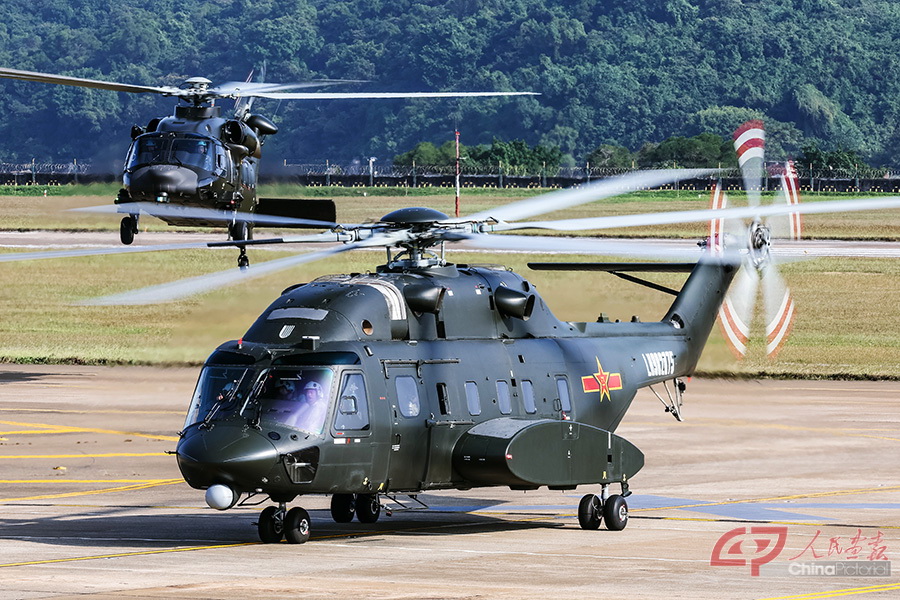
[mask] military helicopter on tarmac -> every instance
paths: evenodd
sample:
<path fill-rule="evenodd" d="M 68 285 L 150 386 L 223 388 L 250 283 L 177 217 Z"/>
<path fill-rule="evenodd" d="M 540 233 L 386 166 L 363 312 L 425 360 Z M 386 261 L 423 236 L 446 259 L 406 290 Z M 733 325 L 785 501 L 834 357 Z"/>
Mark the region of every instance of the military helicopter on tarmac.
<path fill-rule="evenodd" d="M 120 241 L 127 246 L 134 241 L 141 212 L 157 217 L 171 225 L 188 226 L 226 226 L 232 240 L 252 240 L 253 225 L 277 225 L 282 227 L 317 228 L 335 226 L 335 208 L 332 200 L 256 198 L 258 165 L 265 136 L 277 134 L 279 128 L 262 114 L 250 112 L 255 98 L 290 100 L 433 98 L 534 95 L 530 92 L 416 92 L 368 93 L 287 92 L 298 89 L 361 82 L 342 80 L 320 80 L 298 83 L 230 82 L 215 86 L 205 77 L 189 77 L 181 87 L 135 85 L 4 68 L 0 68 L 0 77 L 21 81 L 32 81 L 133 93 L 152 93 L 176 98 L 182 102 L 171 116 L 153 119 L 145 126 L 134 126 L 131 131 L 132 143 L 126 155 L 122 187 L 115 201 L 116 212 L 125 214 L 120 223 Z M 237 99 L 234 114 L 228 119 L 214 101 L 227 98 Z M 239 266 L 248 267 L 249 261 L 243 248 L 238 259 Z"/>
<path fill-rule="evenodd" d="M 770 257 L 770 240 L 749 227 L 740 235 L 678 250 L 644 241 L 638 245 L 605 240 L 491 234 L 522 229 L 576 231 L 711 220 L 715 218 L 760 220 L 778 215 L 900 208 L 900 197 L 544 221 L 523 219 L 639 189 L 654 188 L 675 180 L 711 176 L 703 171 L 650 171 L 609 179 L 574 189 L 561 190 L 456 219 L 429 208 L 400 208 L 374 223 L 339 226 L 321 234 L 264 240 L 213 242 L 209 246 L 332 242 L 326 249 L 92 300 L 88 304 L 142 304 L 174 300 L 355 249 L 386 248 L 387 262 L 371 272 L 327 276 L 287 287 L 239 339 L 219 345 L 202 368 L 176 448 L 177 462 L 188 485 L 205 491 L 207 505 L 218 510 L 273 501 L 259 515 L 257 527 L 261 541 L 303 543 L 310 538 L 311 520 L 307 510 L 287 505 L 303 494 L 330 494 L 333 520 L 375 523 L 383 509 L 382 500 L 433 490 L 501 486 L 522 490 L 597 487 L 579 501 L 578 518 L 581 528 L 620 530 L 627 526 L 630 483 L 645 461 L 640 450 L 615 432 L 640 387 L 664 386 L 666 410 L 680 420 L 685 378 L 694 371 L 728 288 L 740 268 L 757 269 Z M 445 244 L 456 242 L 484 249 L 569 252 L 668 258 L 669 262 L 531 263 L 530 268 L 611 272 L 673 295 L 674 300 L 658 322 L 559 321 L 527 278 L 502 267 L 453 264 L 445 258 Z M 631 274 L 656 271 L 690 273 L 681 290 L 668 289 Z"/>

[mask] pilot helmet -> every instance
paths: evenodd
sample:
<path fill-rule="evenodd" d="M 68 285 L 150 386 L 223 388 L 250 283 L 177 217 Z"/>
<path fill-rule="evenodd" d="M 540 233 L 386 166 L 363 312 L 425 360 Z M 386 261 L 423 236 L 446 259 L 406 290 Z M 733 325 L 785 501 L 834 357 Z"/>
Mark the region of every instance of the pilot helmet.
<path fill-rule="evenodd" d="M 304 388 L 304 392 L 307 398 L 314 398 L 318 399 L 323 397 L 323 389 L 320 383 L 313 381 L 311 381 L 306 384 Z"/>

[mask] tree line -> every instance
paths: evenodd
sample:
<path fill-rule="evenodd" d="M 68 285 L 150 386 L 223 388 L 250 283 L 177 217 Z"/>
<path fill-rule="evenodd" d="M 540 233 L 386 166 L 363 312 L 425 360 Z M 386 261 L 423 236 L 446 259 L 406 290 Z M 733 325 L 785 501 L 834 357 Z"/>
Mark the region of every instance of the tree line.
<path fill-rule="evenodd" d="M 736 0 L 646 0 L 637 4 L 587 0 L 173 0 L 37 0 L 28 3 L 0 0 L 0 66 L 147 85 L 177 85 L 190 76 L 204 76 L 216 82 L 241 81 L 265 62 L 269 81 L 293 82 L 327 77 L 369 82 L 340 86 L 346 91 L 519 90 L 540 92 L 537 97 L 448 100 L 259 102 L 253 108 L 275 120 L 282 131 L 267 141 L 263 160 L 370 157 L 383 161 L 410 151 L 423 139 L 439 146 L 458 128 L 473 148 L 486 147 L 487 160 L 499 159 L 518 139 L 532 148 L 558 149 L 562 164 L 664 162 L 671 153 L 699 153 L 692 160 L 715 160 L 715 139 L 689 141 L 709 133 L 727 139 L 736 126 L 753 117 L 767 123 L 767 153 L 773 159 L 803 157 L 806 148 L 848 153 L 872 165 L 900 165 L 900 70 L 896 42 L 900 37 L 900 4 L 887 0 L 780 0 L 768 3 Z M 131 126 L 171 112 L 174 99 L 6 80 L 0 84 L 5 116 L 0 122 L 0 160 L 25 162 L 36 156 L 51 160 L 122 161 Z M 507 140 L 505 150 L 495 146 L 494 140 Z"/>

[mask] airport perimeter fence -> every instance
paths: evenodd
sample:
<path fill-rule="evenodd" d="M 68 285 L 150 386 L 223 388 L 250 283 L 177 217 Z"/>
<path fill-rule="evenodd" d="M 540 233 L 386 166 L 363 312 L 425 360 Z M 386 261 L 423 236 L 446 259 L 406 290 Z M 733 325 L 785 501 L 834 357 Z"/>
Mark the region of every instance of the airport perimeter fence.
<path fill-rule="evenodd" d="M 456 178 L 453 166 L 422 166 L 378 165 L 373 162 L 349 161 L 343 164 L 326 161 L 292 163 L 286 160 L 280 165 L 264 165 L 260 177 L 260 183 L 281 183 L 308 186 L 433 188 L 454 188 Z M 512 165 L 480 165 L 462 164 L 459 184 L 464 188 L 565 188 L 631 172 L 637 169 L 603 168 L 589 166 L 542 168 L 536 171 Z M 40 185 L 44 186 L 99 182 L 114 182 L 120 180 L 122 174 L 107 166 L 99 169 L 89 161 L 55 162 L 34 160 L 28 163 L 0 162 L 0 184 L 15 186 Z M 797 165 L 800 190 L 804 192 L 871 192 L 900 193 L 900 170 L 863 168 L 849 170 L 813 169 Z M 780 189 L 780 164 L 771 162 L 761 174 L 762 191 Z M 719 173 L 725 190 L 741 190 L 745 187 L 739 169 L 724 169 Z M 664 189 L 708 190 L 712 185 L 712 179 L 681 180 Z"/>

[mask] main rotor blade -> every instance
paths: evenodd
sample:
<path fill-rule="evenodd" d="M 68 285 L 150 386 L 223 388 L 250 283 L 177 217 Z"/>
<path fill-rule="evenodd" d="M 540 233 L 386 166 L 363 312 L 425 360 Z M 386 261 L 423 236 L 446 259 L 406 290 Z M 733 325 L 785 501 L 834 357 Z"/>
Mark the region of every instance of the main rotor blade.
<path fill-rule="evenodd" d="M 571 188 L 536 196 L 500 207 L 445 221 L 451 223 L 493 219 L 501 222 L 518 220 L 596 201 L 622 194 L 655 187 L 682 180 L 705 177 L 716 172 L 716 169 L 675 169 L 664 170 L 641 171 L 598 181 L 575 188 Z"/>
<path fill-rule="evenodd" d="M 214 94 L 224 96 L 255 96 L 260 93 L 278 92 L 283 90 L 300 89 L 336 85 L 340 84 L 363 83 L 367 82 L 363 80 L 320 79 L 322 80 L 312 80 L 307 82 L 287 83 L 237 82 L 227 82 L 211 88 L 207 91 Z"/>
<path fill-rule="evenodd" d="M 19 261 L 92 256 L 136 253 L 204 248 L 209 247 L 207 243 L 194 242 L 196 243 L 143 246 L 121 246 L 113 248 L 80 248 L 68 250 L 9 253 L 0 254 L 0 262 L 15 262 Z"/>
<path fill-rule="evenodd" d="M 382 235 L 365 240 L 342 245 L 316 252 L 277 259 L 257 264 L 247 269 L 232 269 L 184 279 L 117 294 L 91 299 L 76 303 L 80 305 L 142 305 L 174 301 L 266 275 L 299 265 L 324 259 L 337 254 L 360 248 L 392 244 L 398 236 Z"/>
<path fill-rule="evenodd" d="M 532 96 L 541 94 L 534 92 L 353 92 L 339 93 L 333 92 L 311 93 L 299 92 L 295 93 L 289 92 L 259 92 L 252 95 L 262 98 L 288 100 L 362 99 L 396 99 L 419 98 L 446 98 L 469 97 L 518 96 Z"/>
<path fill-rule="evenodd" d="M 574 231 L 671 224 L 705 221 L 713 219 L 750 218 L 789 214 L 793 213 L 816 214 L 878 210 L 900 208 L 900 196 L 874 199 L 861 199 L 815 202 L 796 205 L 775 205 L 755 207 L 738 207 L 722 209 L 707 209 L 599 217 L 550 221 L 539 221 L 515 223 L 501 223 L 490 227 L 492 231 L 504 231 L 524 229 L 546 229 L 562 231 Z"/>
<path fill-rule="evenodd" d="M 0 68 L 0 77 L 16 80 L 49 83 L 133 93 L 154 93 L 168 95 L 176 95 L 183 90 L 175 87 L 144 86 L 66 76 L 4 68 Z"/>
<path fill-rule="evenodd" d="M 75 212 L 136 214 L 143 212 L 155 217 L 172 217 L 220 222 L 224 223 L 237 222 L 246 222 L 261 226 L 276 226 L 280 225 L 291 226 L 303 225 L 309 227 L 334 228 L 338 223 L 254 213 L 236 212 L 180 205 L 145 202 L 120 203 L 119 204 L 77 208 L 68 210 Z"/>

